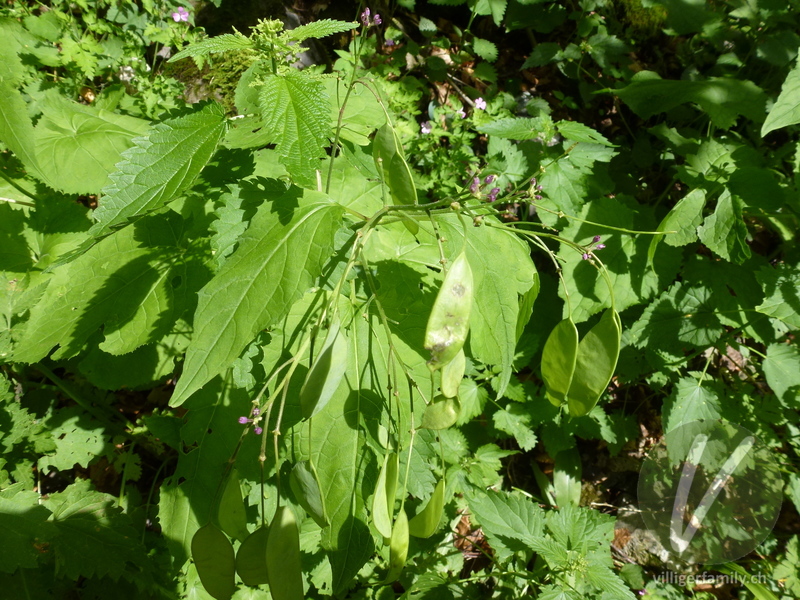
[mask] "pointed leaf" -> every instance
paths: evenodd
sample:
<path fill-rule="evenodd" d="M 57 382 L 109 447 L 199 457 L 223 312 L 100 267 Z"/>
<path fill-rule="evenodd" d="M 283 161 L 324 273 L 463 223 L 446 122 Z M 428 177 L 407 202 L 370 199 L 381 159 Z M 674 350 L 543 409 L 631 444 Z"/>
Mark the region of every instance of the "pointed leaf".
<path fill-rule="evenodd" d="M 305 292 L 320 273 L 332 250 L 334 233 L 339 227 L 342 208 L 329 202 L 324 194 L 306 191 L 302 206 L 293 210 L 288 203 L 297 190 L 288 192 L 260 210 L 253 219 L 237 250 L 228 260 L 217 275 L 199 293 L 199 300 L 194 322 L 195 334 L 187 352 L 184 369 L 171 401 L 173 406 L 178 406 L 217 374 L 229 367 L 259 331 L 275 323 L 287 314 L 293 302 Z"/>
<path fill-rule="evenodd" d="M 761 133 L 762 138 L 772 131 L 788 126 L 800 123 L 800 60 L 790 72 L 784 82 L 780 93 L 775 103 L 768 113 L 767 117 L 762 126 Z"/>

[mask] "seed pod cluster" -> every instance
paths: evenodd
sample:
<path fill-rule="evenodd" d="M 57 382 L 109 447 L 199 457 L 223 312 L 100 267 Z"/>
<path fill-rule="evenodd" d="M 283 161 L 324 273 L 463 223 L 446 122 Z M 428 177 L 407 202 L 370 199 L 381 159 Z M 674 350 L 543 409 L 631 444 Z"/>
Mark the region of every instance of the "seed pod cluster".
<path fill-rule="evenodd" d="M 462 252 L 451 264 L 436 298 L 428 321 L 425 335 L 424 346 L 430 353 L 429 367 L 433 370 L 439 369 L 454 359 L 462 349 L 469 331 L 469 320 L 473 302 L 473 274 L 465 252 Z"/>
<path fill-rule="evenodd" d="M 545 384 L 547 396 L 554 405 L 560 406 L 566 402 L 571 416 L 584 416 L 596 405 L 611 380 L 619 357 L 621 334 L 621 321 L 615 310 L 609 308 L 579 343 L 577 329 L 571 319 L 565 319 L 554 328 L 544 346 L 542 360 L 542 377 Z"/>

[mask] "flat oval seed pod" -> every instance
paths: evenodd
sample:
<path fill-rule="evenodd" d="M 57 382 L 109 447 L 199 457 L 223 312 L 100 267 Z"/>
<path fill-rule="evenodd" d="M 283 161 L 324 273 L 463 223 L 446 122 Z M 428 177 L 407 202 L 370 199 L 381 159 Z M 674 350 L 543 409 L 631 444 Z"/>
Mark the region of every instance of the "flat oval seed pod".
<path fill-rule="evenodd" d="M 451 361 L 443 366 L 441 374 L 441 391 L 444 396 L 452 398 L 458 396 L 459 387 L 464 375 L 466 364 L 465 355 L 462 348 L 458 353 Z"/>
<path fill-rule="evenodd" d="M 443 513 L 445 494 L 445 483 L 444 479 L 440 479 L 432 495 L 424 509 L 410 520 L 408 525 L 409 529 L 409 534 L 415 537 L 424 538 L 430 537 L 437 529 Z"/>
<path fill-rule="evenodd" d="M 373 158 L 392 199 L 395 204 L 417 204 L 418 198 L 411 171 L 405 159 L 403 148 L 399 138 L 394 129 L 386 122 L 377 132 L 373 141 Z"/>
<path fill-rule="evenodd" d="M 303 418 L 309 418 L 324 408 L 338 388 L 347 368 L 349 344 L 344 330 L 341 330 L 338 323 L 334 322 L 329 330 L 322 347 L 307 375 L 300 393 L 300 402 Z"/>
<path fill-rule="evenodd" d="M 596 404 L 610 382 L 615 370 L 620 350 L 620 335 L 619 318 L 612 309 L 608 309 L 597 324 L 589 331 L 579 344 L 575 373 L 567 395 L 569 411 L 572 416 L 582 416 L 588 413 Z"/>
<path fill-rule="evenodd" d="M 324 500 L 315 471 L 308 461 L 303 461 L 296 464 L 290 475 L 290 486 L 297 502 L 301 505 L 320 527 L 325 528 L 329 523 Z"/>
<path fill-rule="evenodd" d="M 395 499 L 399 473 L 398 465 L 399 458 L 396 453 L 391 452 L 386 454 L 382 468 L 378 479 L 373 497 L 372 510 L 373 523 L 380 534 L 385 538 L 389 539 L 392 535 L 392 523 Z"/>
<path fill-rule="evenodd" d="M 299 532 L 294 514 L 287 506 L 281 506 L 277 510 L 270 526 L 266 549 L 266 562 L 271 594 L 274 600 L 304 600 L 301 562 Z"/>
<path fill-rule="evenodd" d="M 460 411 L 460 404 L 457 398 L 448 398 L 443 395 L 439 395 L 427 406 L 423 416 L 420 428 L 425 429 L 438 430 L 445 429 L 453 425 L 457 421 Z"/>
<path fill-rule="evenodd" d="M 552 404 L 559 406 L 564 403 L 574 375 L 578 351 L 579 339 L 577 328 L 571 318 L 567 318 L 558 323 L 550 333 L 543 349 L 541 368 L 542 377 L 546 387 L 546 395 Z"/>
<path fill-rule="evenodd" d="M 234 550 L 229 539 L 218 527 L 210 523 L 197 530 L 192 539 L 191 546 L 192 557 L 202 584 L 207 592 L 217 600 L 229 600 L 235 592 L 235 559 Z"/>
<path fill-rule="evenodd" d="M 407 516 L 404 510 L 401 510 L 394 524 L 390 544 L 390 551 L 389 570 L 386 578 L 383 583 L 385 585 L 394 582 L 399 576 L 406 562 L 407 558 L 409 543 L 409 524 Z"/>
<path fill-rule="evenodd" d="M 236 571 L 243 582 L 249 586 L 257 586 L 268 583 L 268 578 L 266 560 L 266 551 L 269 528 L 262 526 L 249 535 L 240 546 L 236 555 Z"/>
<path fill-rule="evenodd" d="M 220 528 L 231 537 L 235 538 L 242 542 L 249 534 L 247 527 L 247 521 L 243 499 L 237 470 L 233 467 L 226 483 L 218 508 L 217 518 Z"/>
<path fill-rule="evenodd" d="M 427 325 L 424 346 L 432 355 L 427 365 L 432 369 L 438 369 L 454 359 L 465 343 L 469 329 L 469 321 L 473 300 L 473 274 L 465 253 L 463 251 L 453 262 L 445 277 L 434 304 Z"/>

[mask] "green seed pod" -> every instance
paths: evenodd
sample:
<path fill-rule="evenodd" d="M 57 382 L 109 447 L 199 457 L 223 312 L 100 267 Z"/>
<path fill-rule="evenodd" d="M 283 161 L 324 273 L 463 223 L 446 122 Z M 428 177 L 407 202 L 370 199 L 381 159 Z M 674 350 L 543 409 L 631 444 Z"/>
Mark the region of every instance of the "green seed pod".
<path fill-rule="evenodd" d="M 405 159 L 402 145 L 396 132 L 387 122 L 377 132 L 373 141 L 373 156 L 377 169 L 389 191 L 391 198 L 395 204 L 417 204 L 418 200 L 417 193 L 411 171 Z"/>
<path fill-rule="evenodd" d="M 424 509 L 415 516 L 409 522 L 409 534 L 415 537 L 424 538 L 430 537 L 437 529 L 443 513 L 444 502 L 445 498 L 445 483 L 444 479 L 440 479 L 432 495 Z"/>
<path fill-rule="evenodd" d="M 266 562 L 271 594 L 274 600 L 304 600 L 302 573 L 299 534 L 297 523 L 294 515 L 289 507 L 282 506 L 277 509 L 270 527 L 266 548 Z"/>
<path fill-rule="evenodd" d="M 469 319 L 473 301 L 473 274 L 465 253 L 463 251 L 453 262 L 445 277 L 433 306 L 427 325 L 424 346 L 432 354 L 428 364 L 431 369 L 438 369 L 454 359 L 465 343 L 469 329 Z"/>
<path fill-rule="evenodd" d="M 575 372 L 567 395 L 569 411 L 572 416 L 582 416 L 591 411 L 607 388 L 615 371 L 620 349 L 621 331 L 619 316 L 612 309 L 608 309 L 597 324 L 589 331 L 579 344 Z"/>
<path fill-rule="evenodd" d="M 406 563 L 408 553 L 409 541 L 409 524 L 407 516 L 404 510 L 401 510 L 394 524 L 390 544 L 390 551 L 389 570 L 386 578 L 383 583 L 385 585 L 394 582 L 399 576 Z"/>
<path fill-rule="evenodd" d="M 466 364 L 465 355 L 463 349 L 458 352 L 453 360 L 443 366 L 441 373 L 441 390 L 443 395 L 450 398 L 458 396 L 459 387 L 464 375 Z"/>
<path fill-rule="evenodd" d="M 558 323 L 551 332 L 543 348 L 541 367 L 542 377 L 546 387 L 546 396 L 554 406 L 561 406 L 565 401 L 574 375 L 578 351 L 579 338 L 577 329 L 570 317 Z"/>
<path fill-rule="evenodd" d="M 248 536 L 247 523 L 244 504 L 237 470 L 233 468 L 228 478 L 218 507 L 217 518 L 218 523 L 221 529 L 229 536 L 242 541 Z"/>
<path fill-rule="evenodd" d="M 382 468 L 378 479 L 373 497 L 372 510 L 373 523 L 380 534 L 387 539 L 392 537 L 392 523 L 395 499 L 399 473 L 399 456 L 395 453 L 391 452 L 386 454 Z"/>
<path fill-rule="evenodd" d="M 427 406 L 423 416 L 420 428 L 425 429 L 438 430 L 445 429 L 453 425 L 457 421 L 460 411 L 460 404 L 458 398 L 447 398 L 443 395 L 439 395 Z"/>
<path fill-rule="evenodd" d="M 290 486 L 297 502 L 301 505 L 320 527 L 324 528 L 329 524 L 323 495 L 319 483 L 316 472 L 311 464 L 307 461 L 298 462 L 290 474 Z"/>
<path fill-rule="evenodd" d="M 210 523 L 197 530 L 192 539 L 191 546 L 192 557 L 202 584 L 207 592 L 217 600 L 229 600 L 235 592 L 235 559 L 234 550 L 229 539 L 218 527 Z"/>
<path fill-rule="evenodd" d="M 262 526 L 249 535 L 240 546 L 236 555 L 236 571 L 243 582 L 249 586 L 257 586 L 268 583 L 268 577 L 266 559 L 266 552 L 269 528 Z"/>
<path fill-rule="evenodd" d="M 338 388 L 343 378 L 347 368 L 349 346 L 345 332 L 341 330 L 338 322 L 334 322 L 329 330 L 322 347 L 314 363 L 309 370 L 300 393 L 300 402 L 303 418 L 309 418 L 324 408 Z"/>

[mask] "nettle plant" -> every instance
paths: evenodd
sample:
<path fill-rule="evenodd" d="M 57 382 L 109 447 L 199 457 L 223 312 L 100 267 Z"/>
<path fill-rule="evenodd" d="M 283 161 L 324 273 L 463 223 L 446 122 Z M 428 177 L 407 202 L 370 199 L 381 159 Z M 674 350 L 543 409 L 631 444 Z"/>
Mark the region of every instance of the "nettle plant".
<path fill-rule="evenodd" d="M 531 357 L 516 352 L 541 286 L 531 253 L 534 249 L 561 273 L 565 258 L 550 247 L 554 241 L 571 250 L 588 283 L 607 282 L 607 307 L 579 337 L 570 303 L 579 292 L 564 285 L 567 314 L 544 342 L 541 372 L 546 394 L 541 417 L 555 424 L 603 419 L 596 404 L 612 379 L 620 349 L 621 327 L 609 274 L 596 254 L 605 247 L 593 231 L 577 242 L 558 235 L 551 225 L 526 220 L 535 209 L 552 224 L 565 213 L 548 207 L 539 178 L 566 156 L 584 167 L 613 157 L 615 147 L 588 126 L 548 119 L 504 118 L 482 127 L 513 155 L 513 140 L 540 138 L 543 147 L 562 146 L 526 174 L 467 172 L 457 194 L 430 203 L 419 197 L 381 82 L 359 68 L 360 49 L 380 17 L 365 11 L 347 68 L 331 73 L 293 67 L 305 40 L 356 30 L 358 23 L 322 20 L 286 32 L 279 21 L 262 21 L 249 37 L 231 33 L 190 45 L 171 60 L 239 50 L 253 59 L 235 92 L 239 116 L 228 117 L 216 102 L 205 102 L 152 123 L 52 96 L 52 107 L 70 126 L 61 150 L 93 167 L 91 178 L 66 166 L 47 168 L 41 132 L 54 119 L 47 111 L 35 126 L 12 79 L 5 80 L 0 137 L 25 169 L 8 181 L 36 200 L 0 204 L 5 220 L 27 232 L 11 248 L 26 275 L 9 279 L 1 352 L 13 364 L 39 364 L 47 358 L 74 367 L 102 390 L 151 385 L 178 374 L 169 405 L 185 411 L 179 433 L 168 434 L 165 415 L 148 422 L 180 452 L 175 472 L 159 490 L 158 519 L 175 569 L 185 567 L 186 590 L 202 585 L 214 599 L 232 598 L 238 586 L 267 585 L 277 600 L 344 593 L 355 585 L 371 598 L 400 578 L 408 591 L 448 585 L 465 561 L 448 533 L 465 506 L 486 532 L 501 568 L 494 571 L 499 591 L 548 597 L 634 596 L 613 571 L 609 548 L 614 519 L 579 506 L 580 462 L 574 447 L 559 454 L 560 483 L 549 487 L 560 510 L 546 511 L 527 497 L 485 490 L 499 484 L 500 459 L 513 453 L 488 441 L 470 455 L 461 427 L 481 413 L 491 390 L 500 397 L 509 392 L 514 371 Z M 122 525 L 102 543 L 129 550 L 112 568 L 84 571 L 73 563 L 69 575 L 124 577 L 143 587 L 157 575 Z M 3 492 L 3 502 L 31 511 L 38 501 L 31 482 L 20 481 Z M 44 188 L 100 195 L 93 213 Z M 504 411 L 507 429 L 533 447 L 525 416 Z M 51 500 L 40 513 L 41 524 L 64 524 L 63 500 Z M 32 568 L 39 559 L 28 555 L 10 567 Z M 120 519 L 95 493 L 92 506 Z M 87 403 L 92 418 L 107 419 Z M 91 492 L 71 486 L 73 497 Z"/>

